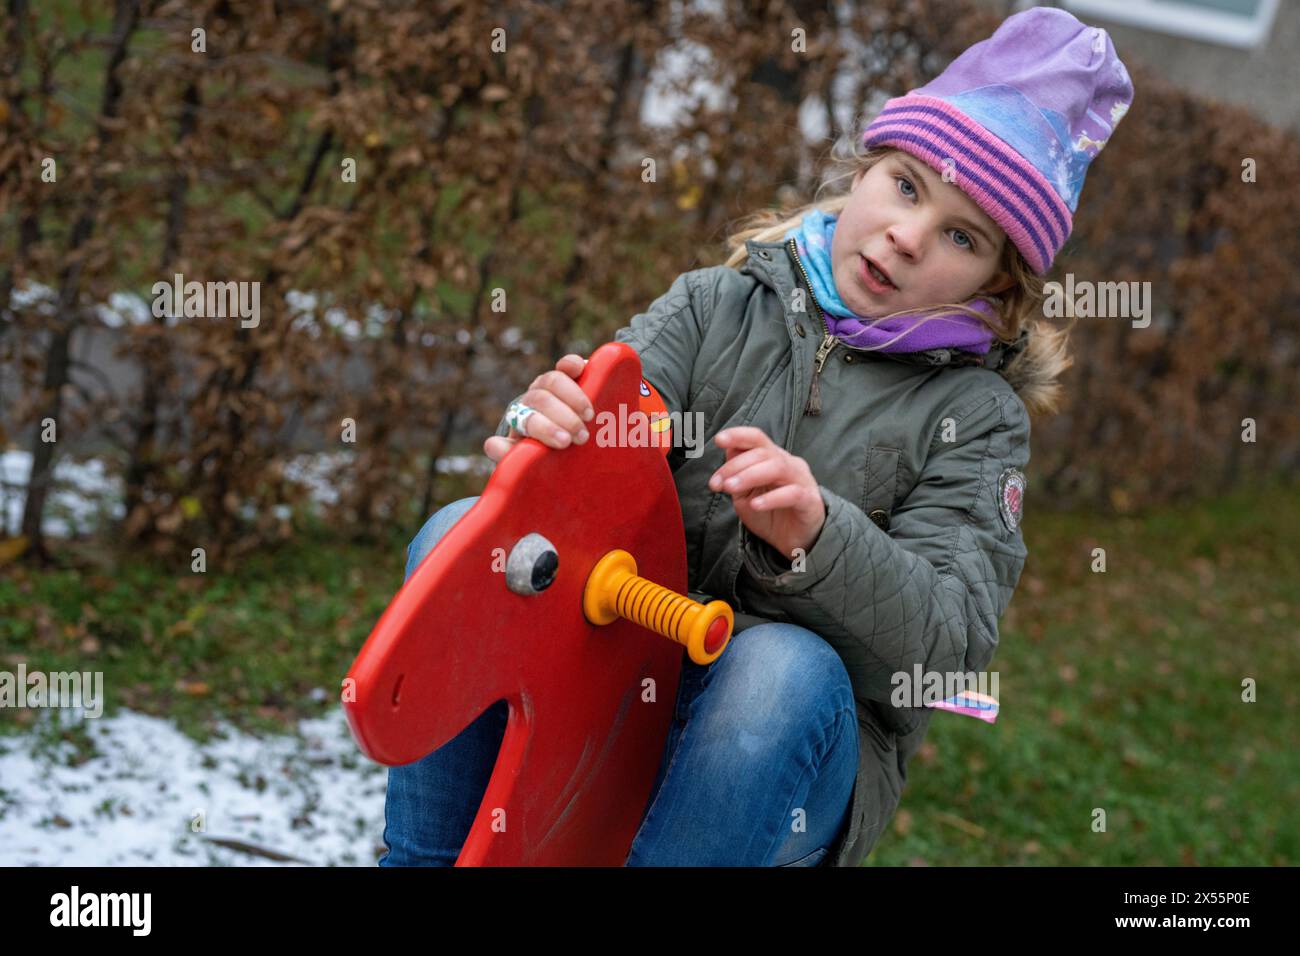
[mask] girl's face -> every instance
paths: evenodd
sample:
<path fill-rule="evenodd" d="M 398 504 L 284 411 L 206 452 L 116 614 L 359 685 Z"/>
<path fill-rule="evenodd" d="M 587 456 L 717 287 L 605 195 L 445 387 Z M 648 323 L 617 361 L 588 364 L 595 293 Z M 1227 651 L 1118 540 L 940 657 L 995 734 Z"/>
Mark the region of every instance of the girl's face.
<path fill-rule="evenodd" d="M 952 302 L 961 303 L 978 293 L 996 293 L 1013 285 L 1010 276 L 999 268 L 1007 236 L 969 196 L 921 161 L 897 149 L 854 178 L 852 192 L 836 223 L 831 252 L 834 279 L 842 300 L 856 315 L 876 316 Z M 892 281 L 886 289 L 866 275 L 867 258 Z"/>

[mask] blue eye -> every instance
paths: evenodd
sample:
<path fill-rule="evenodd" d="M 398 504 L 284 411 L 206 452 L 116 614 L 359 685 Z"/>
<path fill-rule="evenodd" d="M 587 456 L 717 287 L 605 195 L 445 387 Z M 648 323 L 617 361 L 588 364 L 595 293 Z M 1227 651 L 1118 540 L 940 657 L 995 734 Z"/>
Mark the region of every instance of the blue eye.
<path fill-rule="evenodd" d="M 954 234 L 963 236 L 967 241 L 967 245 L 961 247 L 973 250 L 975 247 L 973 239 L 968 234 L 961 230 L 954 230 Z"/>
<path fill-rule="evenodd" d="M 903 193 L 907 198 L 911 198 L 916 195 L 915 188 L 906 178 L 900 176 L 896 176 L 896 182 L 901 183 L 905 183 L 913 191 L 910 193 Z"/>

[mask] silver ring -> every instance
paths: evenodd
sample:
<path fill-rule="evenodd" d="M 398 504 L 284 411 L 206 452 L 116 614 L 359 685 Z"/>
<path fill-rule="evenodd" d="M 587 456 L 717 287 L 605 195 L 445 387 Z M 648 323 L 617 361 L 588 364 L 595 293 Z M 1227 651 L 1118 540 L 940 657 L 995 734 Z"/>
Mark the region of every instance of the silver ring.
<path fill-rule="evenodd" d="M 537 411 L 518 400 L 513 400 L 507 408 L 506 417 L 507 423 L 523 436 L 527 437 L 526 424 L 529 417 Z"/>

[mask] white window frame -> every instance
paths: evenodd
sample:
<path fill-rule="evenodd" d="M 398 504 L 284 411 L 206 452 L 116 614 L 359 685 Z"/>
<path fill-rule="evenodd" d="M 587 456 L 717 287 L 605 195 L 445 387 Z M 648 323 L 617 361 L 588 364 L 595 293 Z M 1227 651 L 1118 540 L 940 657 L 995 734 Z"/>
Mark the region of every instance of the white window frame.
<path fill-rule="evenodd" d="M 1263 0 L 1255 16 L 1249 20 L 1236 16 L 1197 7 L 1178 8 L 1171 2 L 1154 2 L 1150 0 L 1062 0 L 1062 5 L 1073 13 L 1106 19 L 1160 32 L 1246 49 L 1259 46 L 1268 34 L 1278 8 L 1278 0 Z"/>

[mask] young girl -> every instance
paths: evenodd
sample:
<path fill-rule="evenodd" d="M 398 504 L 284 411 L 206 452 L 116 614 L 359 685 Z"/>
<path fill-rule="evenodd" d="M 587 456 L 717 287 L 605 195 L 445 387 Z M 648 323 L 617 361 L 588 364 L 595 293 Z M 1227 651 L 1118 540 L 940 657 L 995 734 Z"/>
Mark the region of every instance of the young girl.
<path fill-rule="evenodd" d="M 706 668 L 685 660 L 671 735 L 628 865 L 859 865 L 876 842 L 898 806 L 908 760 L 924 739 L 933 710 L 894 691 L 921 675 L 971 674 L 987 667 L 1026 556 L 1021 530 L 1031 414 L 1055 411 L 1068 334 L 1029 320 L 1042 298 L 1042 277 L 1067 238 L 1087 168 L 1132 102 L 1131 82 L 1107 35 L 1058 9 L 1036 7 L 1008 18 L 991 37 L 969 48 L 932 82 L 888 103 L 863 133 L 840 183 L 849 190 L 785 218 L 762 213 L 733 239 L 727 264 L 688 272 L 614 338 L 632 346 L 670 411 L 703 415 L 708 443 L 697 457 L 675 447 L 669 457 L 682 508 L 693 597 L 726 599 L 738 613 L 728 651 Z M 453 864 L 477 812 L 504 732 L 507 710 L 501 700 L 451 742 L 422 760 L 390 770 L 383 865 Z M 524 435 L 555 448 L 586 441 L 591 406 L 575 381 L 586 360 L 570 354 L 512 405 L 484 452 L 497 461 Z M 478 499 L 467 497 L 435 513 L 408 548 L 408 576 L 448 528 Z"/>

